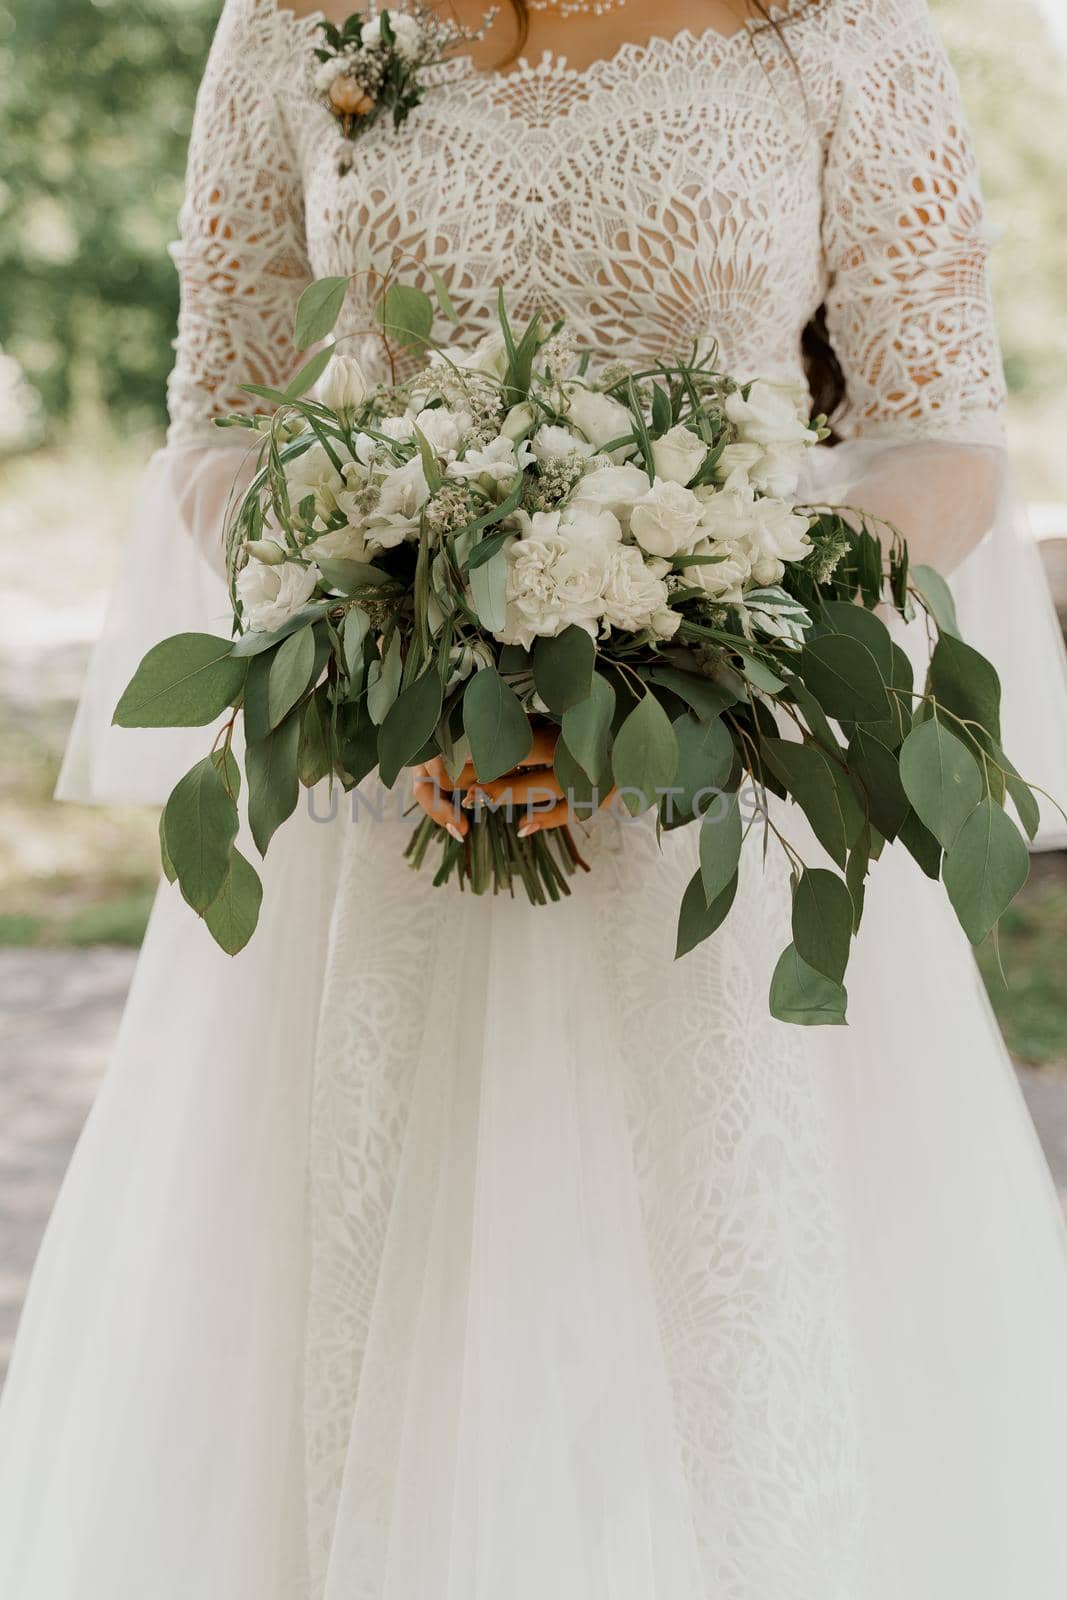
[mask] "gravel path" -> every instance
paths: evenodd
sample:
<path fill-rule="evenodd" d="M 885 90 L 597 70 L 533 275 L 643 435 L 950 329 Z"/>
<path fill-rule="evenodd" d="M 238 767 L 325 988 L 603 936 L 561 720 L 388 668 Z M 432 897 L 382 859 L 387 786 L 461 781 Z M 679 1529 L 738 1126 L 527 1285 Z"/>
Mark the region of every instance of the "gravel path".
<path fill-rule="evenodd" d="M 5 1368 L 28 1276 L 59 1185 L 110 1053 L 136 957 L 133 951 L 99 948 L 84 950 L 0 950 L 0 1358 L 0 1375 Z M 1060 1194 L 1067 1209 L 1067 1063 L 1061 1068 L 1020 1068 L 1022 1085 L 1054 1172 Z"/>

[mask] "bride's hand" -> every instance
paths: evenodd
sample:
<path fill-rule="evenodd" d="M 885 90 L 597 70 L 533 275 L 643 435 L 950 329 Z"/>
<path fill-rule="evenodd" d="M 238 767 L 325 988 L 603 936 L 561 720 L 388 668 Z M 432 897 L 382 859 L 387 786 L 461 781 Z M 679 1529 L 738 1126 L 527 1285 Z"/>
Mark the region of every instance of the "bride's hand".
<path fill-rule="evenodd" d="M 524 812 L 517 831 L 522 838 L 537 832 L 566 825 L 570 810 L 552 767 L 559 731 L 554 725 L 535 729 L 531 751 L 516 768 L 501 778 L 487 783 L 479 782 L 473 765 L 469 760 L 455 779 L 450 778 L 440 756 L 413 768 L 415 797 L 422 809 L 459 841 L 469 832 L 469 821 L 465 813 L 480 795 L 497 808 L 507 806 L 517 813 Z M 456 806 L 456 794 L 462 797 L 461 807 Z"/>

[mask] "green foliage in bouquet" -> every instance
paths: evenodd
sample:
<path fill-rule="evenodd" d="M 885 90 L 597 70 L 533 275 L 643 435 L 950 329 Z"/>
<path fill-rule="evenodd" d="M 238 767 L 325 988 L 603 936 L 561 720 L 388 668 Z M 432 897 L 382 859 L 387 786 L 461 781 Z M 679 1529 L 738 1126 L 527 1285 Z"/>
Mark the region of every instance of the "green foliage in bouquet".
<path fill-rule="evenodd" d="M 300 789 L 329 780 L 351 790 L 376 771 L 387 788 L 410 766 L 437 758 L 453 781 L 470 762 L 481 784 L 509 775 L 528 755 L 538 725 L 556 730 L 555 775 L 574 818 L 591 817 L 607 797 L 631 815 L 655 812 L 659 831 L 699 829 L 699 864 L 681 905 L 676 954 L 688 954 L 729 917 L 745 839 L 754 829 L 786 851 L 793 882 L 792 938 L 769 982 L 772 1014 L 799 1025 L 845 1022 L 845 973 L 872 863 L 895 843 L 944 886 L 970 940 L 985 940 L 1027 877 L 1028 848 L 1007 804 L 1032 838 L 1038 802 L 1000 747 L 1000 687 L 994 667 L 960 638 L 948 585 L 932 568 L 910 566 L 902 536 L 857 510 L 797 504 L 800 457 L 824 435 L 824 418 L 810 424 L 795 393 L 758 381 L 742 385 L 715 368 L 714 352 L 591 373 L 560 323 L 512 329 L 501 294 L 498 327 L 469 353 L 434 345 L 434 324 L 456 319 L 443 283 L 434 302 L 417 288 L 393 281 L 377 303 L 377 327 L 396 379 L 398 357 L 417 371 L 377 389 L 335 344 L 313 355 L 285 392 L 248 386 L 273 414 L 221 420 L 251 433 L 256 466 L 225 527 L 236 636 L 179 635 L 149 651 L 114 714 L 123 727 L 222 725 L 211 752 L 174 789 L 160 822 L 164 869 L 225 951 L 241 950 L 256 926 L 262 890 L 254 865 L 236 848 L 241 775 L 232 745 L 242 722 L 248 833 L 261 856 L 297 806 Z M 513 815 L 477 810 L 466 840 L 423 816 L 407 850 L 414 867 L 433 853 L 437 880 L 495 893 L 521 887 L 535 904 L 561 897 L 580 858 L 570 827 L 522 838 Z M 308 349 L 332 333 L 350 285 L 342 278 L 311 284 L 297 312 L 297 347 Z M 931 649 L 924 683 L 880 612 L 925 616 Z M 804 817 L 815 851 L 790 839 L 792 807 Z"/>

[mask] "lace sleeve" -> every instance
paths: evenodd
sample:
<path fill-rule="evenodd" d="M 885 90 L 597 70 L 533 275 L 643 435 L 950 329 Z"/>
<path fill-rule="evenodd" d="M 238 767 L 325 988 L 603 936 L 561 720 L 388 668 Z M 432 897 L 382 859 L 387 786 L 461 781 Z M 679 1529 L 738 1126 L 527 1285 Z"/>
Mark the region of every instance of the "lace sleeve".
<path fill-rule="evenodd" d="M 824 200 L 824 237 L 829 283 L 827 302 L 830 335 L 848 381 L 848 401 L 836 424 L 843 435 L 936 439 L 991 444 L 1001 442 L 1000 411 L 1004 390 L 987 273 L 988 240 L 974 154 L 966 128 L 956 80 L 929 16 L 926 0 L 867 0 L 851 10 L 844 31 L 841 103 L 827 158 Z"/>
<path fill-rule="evenodd" d="M 296 361 L 291 338 L 296 298 L 311 276 L 306 250 L 302 182 L 286 104 L 284 44 L 277 7 L 262 0 L 227 0 L 198 97 L 189 153 L 186 196 L 180 219 L 180 240 L 171 250 L 180 274 L 181 298 L 176 364 L 169 383 L 170 443 L 221 440 L 209 419 L 223 412 L 254 411 L 257 406 L 239 385 L 251 382 L 276 386 L 292 374 Z"/>

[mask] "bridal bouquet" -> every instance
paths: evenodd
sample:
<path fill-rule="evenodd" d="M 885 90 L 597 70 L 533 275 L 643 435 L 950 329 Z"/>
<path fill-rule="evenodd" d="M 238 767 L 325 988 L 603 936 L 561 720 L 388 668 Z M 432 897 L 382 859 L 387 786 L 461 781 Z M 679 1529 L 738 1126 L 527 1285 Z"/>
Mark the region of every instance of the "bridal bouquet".
<path fill-rule="evenodd" d="M 905 541 L 861 512 L 796 503 L 803 456 L 824 434 L 793 391 L 758 380 L 743 384 L 717 370 L 713 353 L 591 371 L 560 323 L 513 331 L 501 295 L 498 328 L 471 352 L 432 345 L 435 306 L 423 292 L 394 281 L 378 304 L 380 331 L 391 359 L 398 345 L 423 355 L 413 378 L 373 389 L 356 362 L 329 345 L 283 391 L 248 387 L 274 408 L 270 417 L 222 419 L 255 435 L 258 467 L 229 514 L 226 537 L 234 615 L 232 640 L 189 633 L 163 641 L 146 656 L 114 714 L 121 726 L 209 725 L 229 712 L 212 750 L 174 789 L 160 823 L 164 870 L 226 951 L 242 949 L 255 928 L 262 891 L 254 866 L 236 847 L 241 776 L 231 742 L 242 722 L 249 831 L 260 854 L 297 805 L 299 788 L 330 780 L 351 789 L 375 771 L 389 788 L 407 767 L 431 761 L 453 783 L 465 769 L 487 786 L 523 763 L 540 728 L 554 733 L 554 787 L 577 819 L 608 801 L 634 815 L 655 810 L 660 829 L 699 828 L 699 865 L 680 907 L 679 956 L 709 937 L 730 914 L 744 836 L 756 828 L 786 851 L 793 874 L 792 939 L 770 980 L 772 1014 L 798 1024 L 845 1021 L 845 971 L 872 862 L 895 843 L 944 886 L 969 938 L 984 941 L 1028 875 L 1028 849 L 1006 801 L 1032 837 L 1038 803 L 1000 747 L 998 678 L 991 664 L 960 639 L 947 585 L 931 568 L 910 567 Z M 523 836 L 522 816 L 479 805 L 465 839 L 427 815 L 417 825 L 407 854 L 477 892 L 523 890 L 534 903 L 561 896 L 581 858 L 570 827 Z M 297 347 L 310 348 L 334 328 L 348 281 L 328 278 L 308 288 L 298 310 Z M 932 649 L 924 684 L 878 611 L 925 612 Z M 810 864 L 789 837 L 789 810 L 768 795 L 798 807 L 826 858 Z M 437 285 L 440 312 L 453 315 L 445 287 Z"/>

